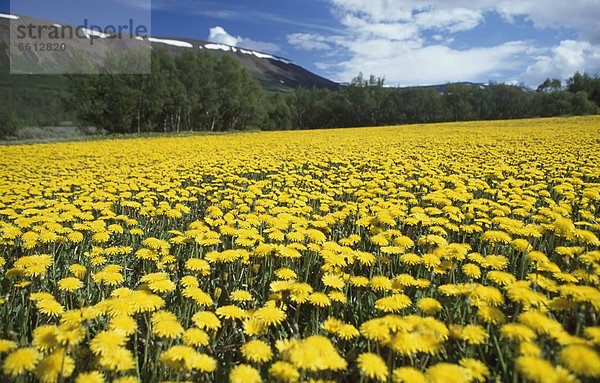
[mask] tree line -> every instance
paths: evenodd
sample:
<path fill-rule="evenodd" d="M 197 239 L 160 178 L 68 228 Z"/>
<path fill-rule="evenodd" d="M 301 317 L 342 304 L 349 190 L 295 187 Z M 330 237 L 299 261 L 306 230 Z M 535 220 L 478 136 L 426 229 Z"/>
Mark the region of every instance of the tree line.
<path fill-rule="evenodd" d="M 174 131 L 218 131 L 255 129 L 270 130 L 310 129 L 476 120 L 507 119 L 592 114 L 600 114 L 600 77 L 577 73 L 564 83 L 556 79 L 547 79 L 535 91 L 524 86 L 498 83 L 480 84 L 456 83 L 438 87 L 422 87 L 402 88 L 386 87 L 382 78 L 357 76 L 350 84 L 337 90 L 299 88 L 289 93 L 266 92 L 235 59 L 227 55 L 219 57 L 207 51 L 185 52 L 173 58 L 165 49 L 156 48 L 151 51 L 152 70 L 150 74 L 117 74 L 143 60 L 142 53 L 131 53 L 109 56 L 100 70 L 90 70 L 86 75 L 67 75 L 68 86 L 62 99 L 62 114 L 73 117 L 80 126 L 95 126 L 111 133 L 169 132 Z M 7 117 L 15 114 L 8 108 L 0 109 L 0 126 L 6 125 Z M 77 65 L 86 66 L 84 60 Z"/>

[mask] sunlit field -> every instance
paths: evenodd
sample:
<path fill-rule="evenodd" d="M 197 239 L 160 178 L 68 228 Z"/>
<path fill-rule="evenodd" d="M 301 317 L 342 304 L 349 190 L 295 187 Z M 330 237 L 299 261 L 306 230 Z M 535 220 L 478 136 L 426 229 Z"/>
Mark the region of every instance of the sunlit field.
<path fill-rule="evenodd" d="M 229 381 L 234 382 L 370 381 L 397 382 L 597 382 L 600 377 L 600 222 L 600 117 L 586 117 L 307 131 L 200 135 L 0 147 L 0 381 L 87 382 Z"/>

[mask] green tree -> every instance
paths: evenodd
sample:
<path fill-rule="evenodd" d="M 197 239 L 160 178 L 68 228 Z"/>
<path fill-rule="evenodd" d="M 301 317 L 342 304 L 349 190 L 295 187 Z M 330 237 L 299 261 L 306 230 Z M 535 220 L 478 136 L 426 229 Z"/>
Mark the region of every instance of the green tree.
<path fill-rule="evenodd" d="M 576 115 L 589 115 L 596 114 L 600 113 L 600 109 L 595 103 L 590 100 L 586 91 L 581 90 L 576 92 L 571 101 L 572 113 Z"/>
<path fill-rule="evenodd" d="M 567 81 L 567 90 L 572 93 L 576 94 L 581 91 L 586 92 L 589 100 L 593 102 L 598 106 L 600 106 L 600 78 L 596 75 L 595 77 L 591 77 L 589 74 L 585 73 L 583 75 L 577 72 Z"/>
<path fill-rule="evenodd" d="M 292 122 L 293 114 L 291 106 L 286 101 L 286 96 L 280 93 L 273 93 L 265 97 L 266 103 L 266 118 L 262 125 L 262 130 L 288 130 L 292 129 Z"/>
<path fill-rule="evenodd" d="M 449 120 L 452 121 L 464 121 L 473 119 L 473 106 L 471 100 L 471 93 L 468 86 L 461 84 L 448 84 L 444 92 L 444 98 Z"/>
<path fill-rule="evenodd" d="M 219 61 L 216 56 L 208 52 L 202 51 L 194 53 L 187 51 L 176 58 L 176 63 L 179 80 L 185 89 L 185 96 L 183 100 L 182 111 L 182 115 L 183 125 L 190 130 L 214 130 L 218 119 L 217 112 L 217 85 L 215 75 Z"/>
<path fill-rule="evenodd" d="M 219 130 L 242 130 L 258 124 L 264 118 L 264 110 L 262 107 L 262 91 L 259 84 L 251 78 L 247 71 L 240 68 L 238 63 L 231 56 L 223 56 L 216 70 L 217 90 L 217 103 L 216 108 L 219 119 Z"/>

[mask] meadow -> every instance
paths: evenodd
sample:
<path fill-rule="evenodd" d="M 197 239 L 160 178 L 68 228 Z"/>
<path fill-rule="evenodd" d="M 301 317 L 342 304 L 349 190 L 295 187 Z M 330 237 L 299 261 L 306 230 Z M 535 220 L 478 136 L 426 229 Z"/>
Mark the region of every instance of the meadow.
<path fill-rule="evenodd" d="M 307 131 L 256 132 L 7 146 L 0 149 L 0 380 L 10 382 L 213 382 L 370 382 L 592 382 L 600 380 L 600 222 L 600 117 L 583 117 L 455 123 Z"/>

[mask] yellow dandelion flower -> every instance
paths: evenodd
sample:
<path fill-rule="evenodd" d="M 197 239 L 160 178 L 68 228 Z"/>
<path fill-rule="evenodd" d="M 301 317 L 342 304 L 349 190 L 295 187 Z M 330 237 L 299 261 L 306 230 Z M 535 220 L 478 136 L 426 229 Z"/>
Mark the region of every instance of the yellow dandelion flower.
<path fill-rule="evenodd" d="M 331 301 L 336 302 L 338 302 L 344 304 L 347 302 L 347 298 L 345 294 L 341 291 L 332 291 L 327 294 Z"/>
<path fill-rule="evenodd" d="M 69 266 L 69 270 L 76 278 L 81 279 L 83 278 L 87 270 L 85 266 L 80 264 L 73 264 Z"/>
<path fill-rule="evenodd" d="M 509 260 L 505 256 L 499 255 L 487 255 L 481 265 L 486 268 L 490 268 L 494 270 L 501 270 L 507 267 Z"/>
<path fill-rule="evenodd" d="M 132 316 L 128 315 L 120 314 L 122 315 L 117 315 L 111 318 L 109 324 L 109 329 L 116 332 L 120 332 L 127 336 L 132 335 L 137 329 L 137 322 Z"/>
<path fill-rule="evenodd" d="M 258 319 L 253 315 L 253 316 L 243 321 L 243 327 L 244 333 L 248 336 L 256 336 L 262 334 L 266 329 L 265 325 Z"/>
<path fill-rule="evenodd" d="M 3 364 L 3 374 L 15 377 L 29 371 L 33 371 L 42 357 L 42 354 L 32 348 L 20 348 L 7 355 Z"/>
<path fill-rule="evenodd" d="M 175 283 L 170 280 L 166 279 L 164 279 L 160 280 L 152 281 L 148 283 L 148 287 L 152 292 L 157 293 L 163 293 L 173 291 L 177 288 L 176 287 Z"/>
<path fill-rule="evenodd" d="M 107 231 L 101 231 L 94 234 L 93 233 L 92 240 L 95 242 L 99 243 L 103 243 L 107 242 L 110 238 L 110 233 Z"/>
<path fill-rule="evenodd" d="M 417 303 L 417 307 L 423 312 L 430 315 L 435 314 L 442 310 L 442 306 L 440 302 L 433 298 L 425 297 L 420 299 Z"/>
<path fill-rule="evenodd" d="M 47 383 L 53 383 L 57 381 L 59 377 L 65 378 L 70 377 L 75 367 L 75 363 L 74 359 L 61 349 L 60 349 L 43 358 L 36 367 L 35 372 L 36 377 L 42 382 Z"/>
<path fill-rule="evenodd" d="M 191 369 L 197 370 L 201 372 L 209 373 L 214 371 L 217 365 L 217 361 L 213 358 L 205 354 L 195 352 L 192 357 L 189 363 Z"/>
<path fill-rule="evenodd" d="M 342 324 L 339 328 L 336 333 L 341 339 L 348 340 L 353 339 L 359 336 L 360 334 L 357 328 L 354 326 L 350 324 Z"/>
<path fill-rule="evenodd" d="M 510 244 L 513 248 L 519 251 L 524 252 L 528 251 L 531 247 L 530 243 L 526 239 L 518 238 L 519 239 L 514 239 Z"/>
<path fill-rule="evenodd" d="M 199 285 L 199 283 L 196 277 L 188 275 L 185 275 L 187 276 L 184 276 L 180 279 L 180 283 L 184 288 L 193 287 L 197 288 Z"/>
<path fill-rule="evenodd" d="M 596 326 L 589 326 L 591 327 L 587 327 L 584 331 L 585 336 L 589 339 L 596 345 L 600 345 L 600 327 Z"/>
<path fill-rule="evenodd" d="M 494 324 L 494 325 L 503 323 L 506 321 L 506 317 L 502 311 L 495 307 L 486 305 L 480 305 L 477 314 L 477 316 L 485 322 L 490 324 Z"/>
<path fill-rule="evenodd" d="M 410 266 L 413 266 L 421 264 L 422 260 L 422 258 L 418 255 L 414 253 L 406 253 L 399 257 L 400 262 Z"/>
<path fill-rule="evenodd" d="M 60 290 L 65 291 L 72 292 L 79 289 L 83 287 L 83 283 L 78 278 L 72 277 L 67 277 L 58 281 L 57 285 L 59 289 Z"/>
<path fill-rule="evenodd" d="M 152 333 L 157 336 L 169 339 L 174 339 L 179 338 L 183 334 L 184 330 L 183 326 L 176 320 L 171 320 L 155 319 L 153 315 L 152 322 Z"/>
<path fill-rule="evenodd" d="M 217 316 L 213 313 L 209 311 L 201 311 L 194 314 L 191 319 L 195 325 L 201 329 L 211 330 L 216 331 L 221 327 L 221 323 Z"/>
<path fill-rule="evenodd" d="M 600 377 L 600 355 L 593 349 L 584 345 L 571 345 L 562 349 L 560 353 L 560 359 L 563 365 L 573 372 L 581 376 L 596 378 Z"/>
<path fill-rule="evenodd" d="M 214 302 L 211 296 L 198 287 L 190 287 L 185 288 L 182 292 L 182 296 L 193 299 L 199 306 L 213 306 Z"/>
<path fill-rule="evenodd" d="M 230 296 L 233 301 L 240 302 L 245 302 L 252 301 L 253 299 L 252 294 L 249 292 L 245 290 L 234 290 L 230 295 Z"/>
<path fill-rule="evenodd" d="M 379 355 L 372 353 L 367 352 L 359 355 L 357 359 L 357 364 L 362 373 L 371 379 L 375 379 L 379 381 L 387 381 L 389 373 L 388 368 L 385 362 Z"/>
<path fill-rule="evenodd" d="M 181 345 L 174 345 L 160 355 L 160 360 L 167 365 L 170 369 L 175 370 L 184 369 L 192 369 L 192 362 L 197 353 L 196 353 L 195 349 L 189 346 Z"/>
<path fill-rule="evenodd" d="M 407 307 L 411 305 L 412 303 L 409 297 L 403 294 L 395 294 L 388 297 L 381 298 L 375 301 L 375 309 L 385 312 L 390 312 L 394 313 L 398 312 Z"/>
<path fill-rule="evenodd" d="M 501 271 L 496 270 L 492 270 L 487 273 L 486 276 L 489 280 L 498 285 L 505 286 L 506 286 L 515 282 L 516 282 L 516 279 L 514 275 Z"/>
<path fill-rule="evenodd" d="M 84 237 L 82 233 L 78 231 L 73 231 L 67 235 L 68 242 L 69 241 L 73 243 L 78 243 L 82 241 Z"/>
<path fill-rule="evenodd" d="M 534 382 L 542 383 L 555 381 L 555 370 L 551 363 L 541 358 L 533 356 L 521 356 L 516 359 L 516 369 L 527 379 Z"/>
<path fill-rule="evenodd" d="M 471 325 L 471 324 L 463 327 L 460 335 L 461 339 L 472 345 L 483 344 L 489 336 L 483 327 L 479 325 Z"/>
<path fill-rule="evenodd" d="M 9 340 L 4 339 L 0 339 L 0 354 L 8 352 L 13 350 L 17 348 L 17 346 L 16 342 Z"/>
<path fill-rule="evenodd" d="M 33 330 L 33 334 L 32 345 L 37 349 L 44 352 L 48 352 L 54 350 L 59 344 L 57 337 L 56 327 L 52 325 L 41 325 Z"/>
<path fill-rule="evenodd" d="M 37 301 L 42 301 L 48 299 L 54 299 L 54 295 L 53 295 L 46 291 L 39 291 L 41 292 L 33 293 L 29 294 L 29 300 L 36 302 Z"/>
<path fill-rule="evenodd" d="M 286 318 L 286 312 L 272 304 L 268 304 L 263 307 L 259 309 L 254 313 L 254 317 L 262 323 L 267 326 L 271 326 L 278 325 Z"/>
<path fill-rule="evenodd" d="M 426 253 L 428 254 L 424 254 L 421 258 L 421 263 L 429 270 L 436 268 L 438 268 L 442 263 L 441 259 L 435 254 L 431 253 Z"/>
<path fill-rule="evenodd" d="M 269 370 L 269 374 L 277 380 L 281 382 L 287 382 L 294 383 L 298 381 L 300 377 L 299 371 L 295 368 L 293 364 L 283 361 L 277 361 L 270 366 Z"/>
<path fill-rule="evenodd" d="M 362 323 L 360 327 L 360 333 L 368 339 L 381 342 L 387 342 L 390 338 L 390 329 L 385 319 L 381 318 L 375 318 Z"/>
<path fill-rule="evenodd" d="M 352 286 L 359 287 L 366 287 L 369 283 L 369 279 L 363 276 L 354 276 L 350 278 L 350 283 Z"/>
<path fill-rule="evenodd" d="M 372 266 L 375 262 L 376 258 L 374 254 L 366 252 L 360 251 L 356 251 L 355 254 L 356 258 L 362 265 L 367 266 Z"/>
<path fill-rule="evenodd" d="M 460 365 L 466 368 L 470 371 L 472 377 L 476 380 L 480 382 L 485 382 L 487 378 L 490 374 L 490 372 L 486 365 L 482 362 L 478 360 L 470 358 L 463 358 L 459 361 L 459 365 Z"/>
<path fill-rule="evenodd" d="M 224 319 L 243 319 L 249 316 L 248 315 L 247 312 L 243 309 L 234 305 L 228 305 L 222 306 L 217 308 L 215 312 L 217 316 L 218 316 Z"/>
<path fill-rule="evenodd" d="M 321 328 L 330 333 L 336 333 L 342 325 L 343 323 L 341 320 L 330 316 L 324 322 L 321 326 Z"/>
<path fill-rule="evenodd" d="M 281 268 L 276 270 L 275 269 L 275 274 L 278 278 L 286 280 L 291 279 L 295 279 L 297 278 L 297 274 L 292 270 L 288 268 Z"/>
<path fill-rule="evenodd" d="M 322 307 L 327 307 L 331 305 L 331 301 L 328 296 L 323 293 L 319 292 L 312 292 L 308 297 L 308 302 L 315 306 Z"/>
<path fill-rule="evenodd" d="M 467 383 L 472 381 L 472 377 L 470 372 L 467 368 L 454 364 L 441 362 L 428 368 L 425 374 L 427 381 L 433 383 Z"/>
<path fill-rule="evenodd" d="M 75 379 L 75 383 L 104 383 L 105 379 L 104 380 L 104 375 L 99 371 L 92 371 L 90 372 L 85 372 L 78 374 L 78 375 Z"/>
<path fill-rule="evenodd" d="M 330 370 L 335 371 L 344 370 L 347 366 L 347 362 L 339 354 L 329 339 L 323 336 L 318 335 L 314 335 L 302 340 L 292 342 L 288 347 L 288 361 L 292 363 L 296 368 L 311 371 Z M 282 352 L 280 343 L 279 351 Z"/>
<path fill-rule="evenodd" d="M 541 357 L 542 353 L 542 351 L 540 347 L 535 343 L 527 341 L 520 343 L 518 352 L 522 356 Z"/>
<path fill-rule="evenodd" d="M 127 371 L 135 368 L 135 359 L 130 351 L 123 347 L 114 347 L 108 352 L 102 353 L 99 361 L 101 366 L 108 370 L 120 372 Z"/>
<path fill-rule="evenodd" d="M 509 243 L 512 239 L 508 233 L 501 231 L 492 230 L 488 230 L 482 234 L 480 238 L 482 241 L 487 242 L 491 244 L 502 243 Z"/>
<path fill-rule="evenodd" d="M 122 376 L 113 380 L 113 383 L 140 383 L 140 380 L 137 378 L 133 376 Z"/>
<path fill-rule="evenodd" d="M 481 269 L 475 264 L 469 263 L 462 266 L 462 270 L 464 274 L 468 277 L 473 279 L 477 279 L 481 278 Z"/>
<path fill-rule="evenodd" d="M 127 341 L 126 337 L 123 333 L 114 331 L 102 331 L 97 334 L 90 342 L 90 349 L 93 353 L 97 355 L 109 353 L 116 348 L 124 345 Z"/>
<path fill-rule="evenodd" d="M 64 311 L 64 307 L 53 299 L 45 299 L 36 301 L 36 306 L 39 311 L 43 314 L 47 315 L 51 317 L 60 317 Z"/>
<path fill-rule="evenodd" d="M 371 287 L 375 290 L 380 291 L 391 290 L 392 288 L 392 283 L 390 279 L 385 276 L 379 275 L 380 276 L 376 276 L 372 277 L 369 283 Z"/>
<path fill-rule="evenodd" d="M 190 328 L 185 331 L 182 338 L 184 343 L 188 345 L 197 347 L 204 346 L 208 346 L 210 338 L 206 332 L 198 328 Z"/>
<path fill-rule="evenodd" d="M 273 357 L 273 352 L 268 344 L 260 340 L 252 340 L 244 344 L 241 348 L 241 352 L 245 359 L 251 362 L 262 363 L 269 361 Z"/>
<path fill-rule="evenodd" d="M 345 286 L 345 282 L 344 281 L 340 276 L 332 274 L 327 274 L 323 275 L 322 280 L 325 286 L 331 287 L 335 289 L 341 290 Z"/>
<path fill-rule="evenodd" d="M 259 371 L 249 365 L 245 364 L 241 364 L 234 367 L 231 371 L 229 375 L 229 379 L 231 383 L 260 383 L 262 380 Z"/>
<path fill-rule="evenodd" d="M 394 383 L 426 383 L 426 379 L 424 374 L 420 371 L 412 367 L 401 367 L 393 370 L 392 377 Z"/>
<path fill-rule="evenodd" d="M 191 258 L 187 260 L 185 264 L 185 268 L 189 270 L 200 274 L 205 276 L 210 274 L 210 264 L 206 261 L 202 259 L 196 258 Z"/>
<path fill-rule="evenodd" d="M 58 343 L 62 346 L 74 346 L 79 344 L 85 337 L 86 331 L 83 327 L 78 324 L 72 324 L 64 323 L 56 328 L 56 338 Z"/>

